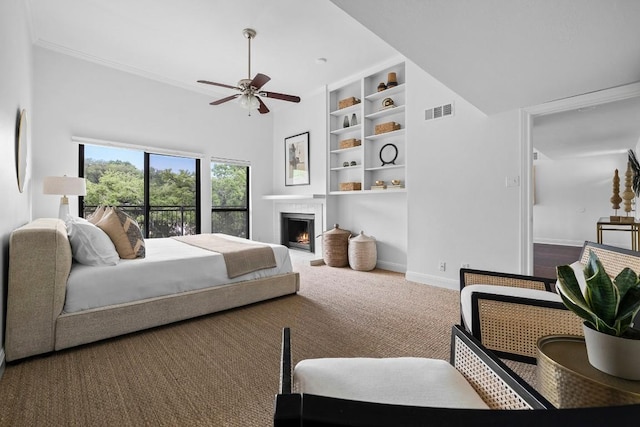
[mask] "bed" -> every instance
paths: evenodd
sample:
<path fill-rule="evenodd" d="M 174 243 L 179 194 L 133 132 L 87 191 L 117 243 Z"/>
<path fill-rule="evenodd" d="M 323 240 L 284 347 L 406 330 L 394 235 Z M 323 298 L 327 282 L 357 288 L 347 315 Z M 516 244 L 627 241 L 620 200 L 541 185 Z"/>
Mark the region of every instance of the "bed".
<path fill-rule="evenodd" d="M 218 253 L 171 238 L 146 240 L 146 255 L 144 259 L 121 260 L 116 266 L 87 266 L 74 262 L 65 223 L 57 218 L 40 218 L 13 231 L 10 238 L 5 345 L 6 361 L 12 361 L 35 355 L 63 349 L 149 328 L 295 293 L 299 290 L 299 273 L 293 272 L 287 247 L 270 244 L 276 259 L 276 266 L 237 276 L 231 279 L 219 273 L 226 272 L 223 256 Z M 231 240 L 246 240 L 226 236 Z"/>

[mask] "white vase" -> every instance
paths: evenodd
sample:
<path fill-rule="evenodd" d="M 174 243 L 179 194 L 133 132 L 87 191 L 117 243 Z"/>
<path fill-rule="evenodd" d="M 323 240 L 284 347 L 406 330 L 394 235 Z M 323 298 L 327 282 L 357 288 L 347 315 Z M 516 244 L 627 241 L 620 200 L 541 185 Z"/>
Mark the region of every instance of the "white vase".
<path fill-rule="evenodd" d="M 605 334 L 597 331 L 583 324 L 583 327 L 588 359 L 592 366 L 601 371 L 614 376 L 630 380 L 640 380 L 640 340 L 631 339 Z"/>

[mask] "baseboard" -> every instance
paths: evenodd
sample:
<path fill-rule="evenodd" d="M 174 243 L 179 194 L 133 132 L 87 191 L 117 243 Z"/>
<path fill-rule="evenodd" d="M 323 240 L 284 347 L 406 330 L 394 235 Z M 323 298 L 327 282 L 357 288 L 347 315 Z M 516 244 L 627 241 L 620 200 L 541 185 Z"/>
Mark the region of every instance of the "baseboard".
<path fill-rule="evenodd" d="M 381 269 L 395 272 L 404 273 L 406 272 L 406 265 L 395 263 L 385 261 L 377 260 L 376 264 L 376 268 L 380 268 Z"/>
<path fill-rule="evenodd" d="M 428 275 L 420 273 L 408 271 L 405 275 L 407 280 L 420 283 L 439 287 L 459 291 L 460 289 L 460 285 L 459 280 L 450 279 L 438 276 Z"/>
<path fill-rule="evenodd" d="M 584 244 L 584 240 L 580 241 L 570 240 L 564 239 L 542 238 L 534 238 L 534 243 L 539 244 L 559 245 L 566 246 L 582 247 Z"/>

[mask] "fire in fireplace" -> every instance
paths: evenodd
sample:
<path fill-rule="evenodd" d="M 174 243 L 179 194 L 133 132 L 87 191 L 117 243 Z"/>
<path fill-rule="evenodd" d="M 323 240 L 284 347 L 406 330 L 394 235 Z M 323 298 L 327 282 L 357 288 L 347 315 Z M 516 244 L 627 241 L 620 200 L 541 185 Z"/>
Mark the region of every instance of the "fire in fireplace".
<path fill-rule="evenodd" d="M 314 232 L 315 234 L 314 225 L 315 214 L 285 213 L 281 213 L 281 244 L 288 247 L 307 251 L 314 252 Z"/>

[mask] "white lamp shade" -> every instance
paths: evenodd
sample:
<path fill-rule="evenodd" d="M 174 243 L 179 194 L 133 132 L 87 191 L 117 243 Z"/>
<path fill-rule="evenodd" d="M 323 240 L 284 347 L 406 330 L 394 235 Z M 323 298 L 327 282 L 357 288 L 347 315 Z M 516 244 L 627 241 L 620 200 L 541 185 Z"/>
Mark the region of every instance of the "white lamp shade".
<path fill-rule="evenodd" d="M 43 183 L 43 194 L 65 195 L 75 195 L 82 196 L 86 195 L 86 183 L 85 178 L 61 176 L 63 177 L 52 176 L 48 177 L 45 177 Z"/>

